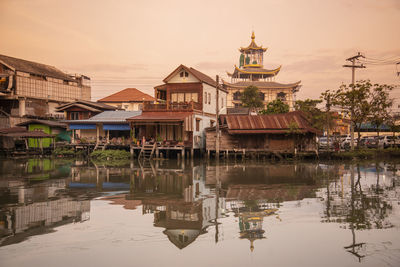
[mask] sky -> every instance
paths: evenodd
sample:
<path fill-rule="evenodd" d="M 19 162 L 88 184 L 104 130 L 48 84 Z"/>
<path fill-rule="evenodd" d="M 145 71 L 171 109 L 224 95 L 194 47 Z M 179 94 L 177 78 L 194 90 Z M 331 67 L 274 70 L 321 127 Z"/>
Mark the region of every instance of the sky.
<path fill-rule="evenodd" d="M 283 65 L 275 81 L 282 83 L 292 83 L 301 80 L 302 85 L 296 99 L 319 98 L 322 91 L 338 89 L 341 84 L 351 82 L 351 69 L 341 67 L 347 63 L 345 59 L 360 52 L 371 61 L 381 63 L 385 60 L 400 61 L 400 0 L 265 0 L 239 1 L 233 0 L 221 1 L 215 0 L 187 1 L 87 0 L 0 0 L 0 54 L 52 65 L 68 73 L 81 73 L 92 78 L 92 100 L 96 100 L 126 88 L 136 88 L 154 96 L 153 87 L 162 84 L 163 79 L 181 64 L 195 68 L 213 78 L 217 75 L 229 82 L 226 72 L 232 72 L 239 59 L 239 48 L 250 44 L 252 31 L 256 32 L 256 44 L 269 48 L 264 55 L 264 67 L 270 70 Z M 397 74 L 400 65 L 393 64 L 366 64 L 366 69 L 356 69 L 356 80 L 369 79 L 374 83 L 400 85 L 400 78 Z"/>

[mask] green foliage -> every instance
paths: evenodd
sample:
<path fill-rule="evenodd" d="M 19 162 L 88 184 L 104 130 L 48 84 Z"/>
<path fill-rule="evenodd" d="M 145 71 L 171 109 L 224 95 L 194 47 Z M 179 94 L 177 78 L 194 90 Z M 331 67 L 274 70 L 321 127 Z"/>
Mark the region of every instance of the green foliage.
<path fill-rule="evenodd" d="M 111 160 L 120 160 L 129 159 L 131 155 L 130 156 L 130 152 L 123 150 L 95 150 L 97 151 L 93 151 L 90 155 L 91 158 L 102 161 Z"/>
<path fill-rule="evenodd" d="M 72 157 L 76 156 L 76 154 L 74 150 L 60 147 L 61 148 L 57 148 L 51 153 L 55 156 L 64 157 Z"/>
<path fill-rule="evenodd" d="M 267 106 L 267 109 L 265 110 L 260 111 L 259 114 L 278 114 L 285 113 L 289 112 L 289 106 L 283 102 L 279 99 L 276 99 L 276 100 L 269 102 Z"/>
<path fill-rule="evenodd" d="M 373 84 L 368 80 L 366 81 L 359 81 L 354 84 L 346 85 L 342 85 L 334 94 L 332 98 L 332 104 L 336 105 L 342 108 L 347 114 L 360 133 L 361 124 L 369 120 L 372 121 L 376 125 L 381 124 L 388 119 L 389 109 L 393 103 L 389 98 L 389 92 L 394 87 L 386 85 Z M 360 138 L 360 134 L 358 134 L 358 138 Z"/>
<path fill-rule="evenodd" d="M 316 128 L 320 130 L 323 130 L 326 122 L 325 117 L 325 115 L 323 111 L 316 106 L 321 103 L 322 103 L 322 100 L 307 99 L 305 100 L 297 100 L 295 103 L 295 110 L 302 111 L 306 116 L 308 120 L 314 128 Z"/>
<path fill-rule="evenodd" d="M 289 126 L 288 133 L 291 134 L 300 134 L 301 132 L 299 127 L 296 121 L 294 121 L 294 120 L 290 122 L 288 126 Z"/>
<path fill-rule="evenodd" d="M 259 108 L 263 107 L 263 102 L 261 98 L 260 97 L 260 93 L 258 88 L 254 86 L 249 86 L 244 89 L 244 90 L 241 97 L 242 104 L 244 107 L 255 108 Z"/>

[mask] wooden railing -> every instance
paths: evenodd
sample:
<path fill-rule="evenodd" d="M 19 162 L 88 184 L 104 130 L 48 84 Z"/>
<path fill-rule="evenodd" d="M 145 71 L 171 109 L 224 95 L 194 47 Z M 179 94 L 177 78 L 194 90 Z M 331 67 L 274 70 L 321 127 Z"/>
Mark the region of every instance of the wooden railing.
<path fill-rule="evenodd" d="M 200 103 L 195 102 L 191 101 L 192 102 L 177 102 L 157 103 L 153 103 L 145 102 L 143 106 L 143 111 L 185 111 L 202 110 L 202 104 Z"/>

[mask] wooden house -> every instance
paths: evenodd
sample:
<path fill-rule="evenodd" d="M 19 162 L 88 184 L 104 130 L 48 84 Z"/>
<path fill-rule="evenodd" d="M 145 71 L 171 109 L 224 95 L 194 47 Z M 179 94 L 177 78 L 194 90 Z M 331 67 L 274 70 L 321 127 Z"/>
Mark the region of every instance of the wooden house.
<path fill-rule="evenodd" d="M 217 98 L 218 93 L 218 108 L 220 113 L 225 113 L 226 96 L 227 92 L 223 89 L 219 88 L 217 93 L 217 84 L 215 80 L 203 73 L 195 69 L 180 65 L 163 80 L 164 84 L 155 87 L 156 103 L 144 102 L 143 111 L 140 116 L 129 118 L 132 128 L 135 127 L 139 128 L 137 139 L 139 138 L 162 140 L 164 146 L 174 145 L 180 143 L 193 154 L 195 150 L 200 150 L 205 148 L 205 139 L 204 128 L 215 125 L 216 120 Z"/>
<path fill-rule="evenodd" d="M 317 149 L 316 140 L 316 136 L 320 134 L 320 131 L 312 127 L 302 112 L 296 111 L 283 114 L 263 115 L 228 115 L 220 117 L 220 151 L 254 151 L 277 152 L 282 152 L 293 153 L 301 151 L 314 151 Z M 206 147 L 207 151 L 216 151 L 216 127 L 211 127 L 206 130 L 206 136 L 207 142 Z"/>
<path fill-rule="evenodd" d="M 81 120 L 88 119 L 104 111 L 112 111 L 117 109 L 116 107 L 101 103 L 96 102 L 79 100 L 79 101 L 70 102 L 59 106 L 56 109 L 57 112 L 64 112 L 64 118 L 67 120 Z"/>
<path fill-rule="evenodd" d="M 44 149 L 51 146 L 55 142 L 54 138 L 58 136 L 60 140 L 69 141 L 70 137 L 66 130 L 67 127 L 65 123 L 60 123 L 62 122 L 52 120 L 48 120 L 30 119 L 30 120 L 17 124 L 17 126 L 25 126 L 28 131 L 32 131 L 37 132 L 37 131 L 45 133 L 45 134 L 52 135 L 52 137 L 44 138 L 41 140 L 42 144 L 38 143 L 38 139 L 34 138 L 29 138 L 28 143 L 30 148 L 38 148 L 42 145 Z"/>
<path fill-rule="evenodd" d="M 148 102 L 153 103 L 157 99 L 135 88 L 127 88 L 123 90 L 101 99 L 96 102 L 103 103 L 109 105 L 114 106 L 119 109 L 122 109 L 128 111 L 142 110 L 144 102 Z"/>
<path fill-rule="evenodd" d="M 41 118 L 57 117 L 58 115 L 55 108 L 61 104 L 77 100 L 90 100 L 91 96 L 90 78 L 83 75 L 70 75 L 52 66 L 7 56 L 0 54 L 0 106 L 2 110 L 9 114 L 8 120 L 0 120 L 0 122 L 7 122 L 7 125 L 0 125 L 0 127 L 11 127 L 22 121 L 18 118 L 30 117 Z"/>
<path fill-rule="evenodd" d="M 100 143 L 126 145 L 130 144 L 131 132 L 130 124 L 125 119 L 135 116 L 140 115 L 142 111 L 125 111 L 121 110 L 113 111 L 108 110 L 98 114 L 88 119 L 80 120 L 70 120 L 66 121 L 69 130 L 73 132 L 72 136 L 73 136 L 72 142 L 82 141 L 92 143 Z"/>

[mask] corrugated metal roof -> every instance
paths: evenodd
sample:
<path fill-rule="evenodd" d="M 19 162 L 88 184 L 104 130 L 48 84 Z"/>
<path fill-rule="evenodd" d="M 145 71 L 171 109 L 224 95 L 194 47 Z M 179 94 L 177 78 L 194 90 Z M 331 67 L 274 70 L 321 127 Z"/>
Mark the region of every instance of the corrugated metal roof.
<path fill-rule="evenodd" d="M 46 76 L 60 79 L 73 81 L 73 80 L 70 76 L 58 69 L 52 66 L 34 62 L 21 59 L 7 56 L 5 55 L 0 55 L 0 61 L 7 65 L 9 67 L 13 68 L 14 70 Z"/>
<path fill-rule="evenodd" d="M 52 127 L 66 128 L 66 126 L 65 124 L 58 121 L 42 120 L 36 119 L 33 119 L 17 124 L 17 126 L 26 126 L 32 124 L 41 124 L 46 125 Z"/>
<path fill-rule="evenodd" d="M 61 105 L 56 108 L 58 112 L 59 111 L 63 111 L 75 105 L 82 107 L 82 105 L 86 106 L 103 110 L 116 110 L 117 108 L 113 106 L 102 103 L 89 101 L 82 100 L 78 100 L 78 101 L 68 103 Z"/>
<path fill-rule="evenodd" d="M 99 123 L 103 122 L 112 123 L 126 123 L 126 119 L 136 116 L 141 115 L 143 111 L 128 111 L 119 110 L 115 111 L 105 111 L 85 120 L 73 120 L 65 121 L 70 124 L 91 123 Z"/>
<path fill-rule="evenodd" d="M 235 133 L 240 134 L 240 133 L 244 134 L 247 133 L 251 134 L 258 133 L 284 133 L 288 131 L 291 127 L 291 123 L 296 123 L 299 131 L 302 132 L 312 132 L 317 134 L 321 133 L 317 129 L 313 128 L 302 113 L 298 111 L 283 114 L 261 115 L 226 115 L 225 119 L 229 132 L 233 134 Z"/>
<path fill-rule="evenodd" d="M 144 112 L 142 115 L 133 117 L 126 119 L 129 121 L 135 122 L 136 121 L 140 122 L 147 121 L 155 122 L 156 121 L 184 121 L 185 118 L 192 115 L 192 113 L 190 112 Z"/>

